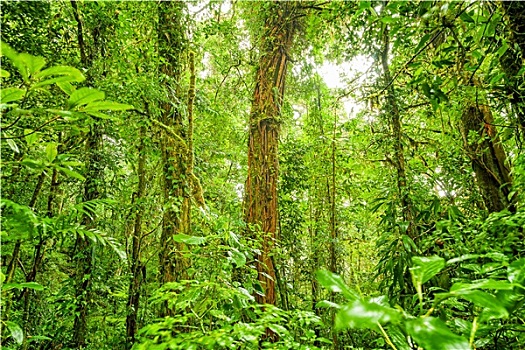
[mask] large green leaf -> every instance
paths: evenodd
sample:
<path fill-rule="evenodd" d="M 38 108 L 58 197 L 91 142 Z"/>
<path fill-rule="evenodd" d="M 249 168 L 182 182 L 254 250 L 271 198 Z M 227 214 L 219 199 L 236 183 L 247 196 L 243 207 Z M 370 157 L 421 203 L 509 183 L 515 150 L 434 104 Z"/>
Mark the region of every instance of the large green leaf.
<path fill-rule="evenodd" d="M 415 285 L 421 285 L 425 283 L 433 277 L 445 267 L 445 260 L 438 256 L 433 256 L 429 257 L 412 257 L 413 266 L 410 270 L 412 275 L 413 280 Z"/>
<path fill-rule="evenodd" d="M 94 102 L 90 103 L 83 108 L 83 111 L 92 111 L 111 110 L 116 111 L 133 109 L 134 107 L 130 105 L 126 104 L 119 103 L 111 101 L 96 101 L 98 102 Z"/>
<path fill-rule="evenodd" d="M 2 290 L 7 291 L 5 290 L 18 289 L 22 289 L 26 288 L 31 289 L 38 291 L 40 291 L 44 290 L 44 287 L 38 283 L 34 282 L 24 282 L 22 283 L 11 283 L 5 284 L 2 286 Z"/>
<path fill-rule="evenodd" d="M 344 282 L 341 276 L 326 270 L 317 270 L 316 274 L 318 282 L 323 286 L 333 292 L 342 293 L 346 299 L 352 301 L 360 298 L 359 294 L 349 288 Z"/>
<path fill-rule="evenodd" d="M 25 94 L 26 90 L 18 88 L 14 88 L 12 87 L 10 88 L 2 88 L 0 92 L 0 103 L 7 103 L 15 101 L 22 99 Z"/>
<path fill-rule="evenodd" d="M 419 346 L 426 350 L 469 350 L 470 348 L 468 341 L 462 337 L 455 334 L 451 331 L 448 328 L 443 322 L 436 318 L 430 317 L 426 317 L 422 318 L 417 318 L 406 322 L 406 329 L 408 333 L 415 341 Z"/>
<path fill-rule="evenodd" d="M 11 335 L 17 344 L 18 343 L 20 346 L 23 342 L 24 336 L 22 328 L 17 324 L 11 321 L 6 321 L 5 323 L 11 333 Z"/>
<path fill-rule="evenodd" d="M 105 93 L 96 89 L 92 88 L 85 87 L 74 91 L 71 95 L 68 101 L 68 106 L 73 107 L 83 105 L 85 105 L 94 101 L 101 100 L 105 99 Z"/>
<path fill-rule="evenodd" d="M 26 76 L 28 77 L 32 77 L 38 73 L 45 65 L 46 64 L 46 60 L 42 57 L 38 56 L 34 56 L 27 53 L 21 53 L 18 55 L 18 59 L 22 61 L 25 67 L 26 71 Z"/>
<path fill-rule="evenodd" d="M 68 76 L 74 79 L 74 81 L 80 82 L 86 79 L 85 78 L 81 71 L 76 68 L 68 66 L 53 66 L 42 71 L 36 74 L 34 78 L 39 79 L 50 76 Z"/>
<path fill-rule="evenodd" d="M 510 283 L 506 281 L 498 280 L 486 279 L 481 280 L 477 280 L 470 283 L 456 283 L 450 288 L 450 292 L 455 292 L 467 290 L 480 289 L 508 290 L 512 290 L 514 288 L 514 284 Z"/>
<path fill-rule="evenodd" d="M 401 312 L 386 305 L 379 299 L 374 299 L 366 300 L 358 299 L 349 304 L 342 307 L 338 312 L 335 321 L 335 327 L 339 329 L 349 328 L 372 329 L 377 329 L 377 324 L 395 323 L 402 318 Z"/>
<path fill-rule="evenodd" d="M 508 273 L 508 278 L 510 282 L 522 285 L 525 284 L 525 258 L 521 258 L 521 259 L 515 261 L 509 265 L 507 269 Z"/>
<path fill-rule="evenodd" d="M 176 242 L 188 244 L 193 245 L 197 245 L 202 244 L 206 241 L 206 237 L 192 236 L 184 234 L 177 234 L 172 236 L 173 240 Z"/>

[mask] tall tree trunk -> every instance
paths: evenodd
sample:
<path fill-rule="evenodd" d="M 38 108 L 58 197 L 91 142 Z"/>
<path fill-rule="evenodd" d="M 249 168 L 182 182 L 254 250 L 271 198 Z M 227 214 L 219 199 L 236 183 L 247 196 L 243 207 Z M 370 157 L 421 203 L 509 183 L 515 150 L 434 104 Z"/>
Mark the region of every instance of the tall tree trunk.
<path fill-rule="evenodd" d="M 275 285 L 276 275 L 271 256 L 278 225 L 277 195 L 278 163 L 279 117 L 284 96 L 286 70 L 296 26 L 294 18 L 297 14 L 297 6 L 292 2 L 270 2 L 266 11 L 262 14 L 264 18 L 264 32 L 261 38 L 261 54 L 257 71 L 255 88 L 249 122 L 248 173 L 245 189 L 245 219 L 249 231 L 260 236 L 262 246 L 256 260 L 256 266 L 258 273 L 258 280 L 264 292 L 255 296 L 258 303 L 276 305 Z M 272 339 L 276 338 L 274 333 L 267 329 L 267 335 Z"/>
<path fill-rule="evenodd" d="M 94 248 L 88 238 L 78 235 L 76 239 L 74 252 L 76 265 L 75 290 L 75 298 L 76 304 L 72 343 L 72 348 L 82 348 L 86 346 L 87 324 L 88 310 L 92 302 L 91 293 L 91 283 L 93 268 L 93 258 Z M 83 198 L 84 202 L 100 199 L 100 190 L 103 179 L 102 153 L 103 147 L 103 126 L 101 122 L 97 122 L 92 125 L 87 137 L 85 146 L 86 162 L 86 168 Z M 77 41 L 82 65 L 86 70 L 86 84 L 93 84 L 93 64 L 102 51 L 100 40 L 100 28 L 95 28 L 89 32 L 92 42 L 90 46 L 86 41 L 83 24 L 76 0 L 71 0 L 74 18 L 77 22 Z M 82 223 L 86 229 L 94 229 L 96 217 L 94 212 L 83 216 Z"/>
<path fill-rule="evenodd" d="M 521 1 L 500 1 L 503 7 L 507 16 L 507 19 L 509 23 L 512 34 L 511 38 L 519 47 L 521 51 L 522 60 L 525 59 L 525 2 Z"/>
<path fill-rule="evenodd" d="M 391 75 L 388 61 L 390 45 L 389 29 L 386 24 L 383 31 L 382 42 L 383 46 L 381 54 L 381 61 L 385 83 L 388 86 L 387 91 L 387 105 L 390 109 L 387 112 L 390 119 L 390 124 L 392 132 L 393 140 L 394 155 L 392 162 L 397 173 L 397 185 L 403 219 L 408 224 L 406 233 L 411 239 L 416 239 L 416 235 L 414 223 L 414 219 L 413 206 L 408 192 L 406 171 L 404 150 L 402 138 L 402 131 L 401 116 L 395 94 L 394 86 L 391 82 Z"/>
<path fill-rule="evenodd" d="M 505 88 L 517 120 L 518 132 L 517 136 L 522 140 L 525 135 L 525 76 L 518 74 L 525 61 L 525 2 L 515 1 L 501 1 L 504 13 L 506 13 L 508 26 L 507 35 L 509 47 L 505 53 L 500 59 L 500 63 L 507 77 L 505 81 Z"/>
<path fill-rule="evenodd" d="M 482 105 L 472 105 L 465 110 L 462 116 L 462 131 L 464 144 L 469 156 L 472 161 L 472 165 L 480 191 L 486 207 L 489 213 L 500 211 L 510 206 L 508 196 L 510 192 L 511 178 L 506 163 L 506 154 L 496 132 L 492 115 L 488 106 Z M 476 139 L 471 138 L 472 134 L 477 135 Z M 484 141 L 478 142 L 479 138 Z"/>
<path fill-rule="evenodd" d="M 146 126 L 142 125 L 139 133 L 140 143 L 137 151 L 139 155 L 137 172 L 138 182 L 136 197 L 135 217 L 132 241 L 131 270 L 132 277 L 129 286 L 127 307 L 126 328 L 126 348 L 130 349 L 135 341 L 135 336 L 137 329 L 137 317 L 140 304 L 140 290 L 142 279 L 141 242 L 142 240 L 142 219 L 144 211 L 144 205 L 146 181 L 145 176 L 145 163 L 146 157 L 145 148 Z"/>
<path fill-rule="evenodd" d="M 184 198 L 191 196 L 186 175 L 188 158 L 185 132 L 183 126 L 183 115 L 178 101 L 182 100 L 180 85 L 183 66 L 182 60 L 186 45 L 183 23 L 184 2 L 166 1 L 161 1 L 158 6 L 159 22 L 158 36 L 159 46 L 159 54 L 161 61 L 160 71 L 164 77 L 163 83 L 169 96 L 161 103 L 163 124 L 161 145 L 162 151 L 164 190 L 164 208 L 160 250 L 159 257 L 159 277 L 161 284 L 176 281 L 184 277 L 186 263 L 180 251 L 183 245 L 172 240 L 173 235 L 184 232 L 184 228 L 188 226 L 187 218 L 183 215 L 190 212 L 187 208 L 190 202 Z M 166 303 L 160 311 L 160 316 L 172 314 Z"/>

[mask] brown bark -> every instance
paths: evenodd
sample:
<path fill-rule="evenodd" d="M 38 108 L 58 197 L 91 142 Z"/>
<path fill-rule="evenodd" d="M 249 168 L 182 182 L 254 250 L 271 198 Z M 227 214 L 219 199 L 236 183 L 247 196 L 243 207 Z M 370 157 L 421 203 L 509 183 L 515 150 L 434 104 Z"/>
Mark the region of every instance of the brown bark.
<path fill-rule="evenodd" d="M 488 106 L 482 105 L 472 105 L 465 110 L 462 116 L 462 131 L 464 144 L 468 154 L 472 161 L 472 165 L 480 191 L 486 207 L 489 213 L 501 211 L 506 208 L 511 207 L 508 198 L 510 191 L 510 186 L 512 181 L 506 163 L 506 154 L 496 132 L 492 115 Z M 472 140 L 472 135 L 477 136 Z M 484 140 L 480 142 L 477 140 Z"/>
<path fill-rule="evenodd" d="M 289 54 L 297 24 L 294 19 L 298 7 L 292 2 L 271 2 L 264 14 L 264 31 L 261 38 L 261 54 L 256 76 L 256 84 L 252 104 L 249 123 L 248 164 L 248 173 L 245 189 L 245 218 L 249 232 L 254 235 L 258 235 L 261 241 L 260 252 L 256 258 L 256 267 L 258 274 L 258 280 L 264 292 L 255 296 L 258 303 L 276 305 L 275 285 L 276 279 L 275 269 L 271 256 L 278 225 L 277 197 L 279 117 L 284 97 L 286 70 L 289 59 Z M 267 336 L 272 340 L 276 338 L 274 333 L 267 329 Z"/>
<path fill-rule="evenodd" d="M 158 38 L 159 42 L 159 55 L 162 60 L 160 69 L 165 78 L 163 82 L 169 95 L 161 104 L 162 112 L 162 122 L 171 132 L 163 128 L 161 144 L 163 167 L 164 193 L 164 208 L 160 250 L 159 257 L 159 275 L 161 284 L 176 281 L 185 277 L 184 273 L 187 263 L 180 252 L 184 248 L 182 244 L 173 241 L 172 236 L 184 232 L 184 227 L 188 222 L 184 214 L 189 213 L 188 206 L 190 201 L 185 199 L 190 196 L 187 175 L 187 147 L 184 141 L 186 137 L 183 125 L 183 116 L 178 105 L 181 98 L 180 86 L 182 71 L 182 55 L 186 47 L 186 42 L 183 25 L 183 10 L 185 6 L 185 2 L 161 1 L 158 8 L 159 20 Z M 160 311 L 161 316 L 171 315 L 171 311 L 165 303 Z"/>

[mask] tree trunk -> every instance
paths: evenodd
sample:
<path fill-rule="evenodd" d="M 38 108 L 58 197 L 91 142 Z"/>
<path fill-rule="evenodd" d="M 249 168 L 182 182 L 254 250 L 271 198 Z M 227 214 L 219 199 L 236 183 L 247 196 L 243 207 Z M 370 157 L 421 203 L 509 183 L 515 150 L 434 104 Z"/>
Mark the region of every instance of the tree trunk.
<path fill-rule="evenodd" d="M 408 192 L 406 171 L 404 151 L 402 136 L 402 132 L 401 115 L 398 106 L 393 84 L 391 84 L 391 75 L 388 61 L 390 40 L 388 27 L 385 25 L 383 32 L 383 48 L 381 54 L 381 61 L 385 83 L 388 85 L 387 91 L 387 104 L 390 108 L 387 112 L 390 119 L 390 124 L 392 131 L 394 154 L 392 162 L 397 173 L 397 185 L 403 219 L 407 225 L 406 233 L 411 239 L 416 239 L 413 208 Z"/>
<path fill-rule="evenodd" d="M 511 36 L 511 40 L 516 43 L 519 47 L 521 51 L 522 60 L 525 59 L 525 2 L 521 1 L 500 1 L 506 13 L 509 24 L 510 29 L 512 33 Z"/>
<path fill-rule="evenodd" d="M 189 212 L 188 208 L 189 202 L 185 198 L 190 196 L 187 175 L 187 146 L 185 142 L 185 134 L 183 126 L 183 116 L 179 105 L 181 98 L 180 86 L 182 71 L 182 55 L 186 48 L 186 42 L 183 25 L 183 11 L 186 6 L 184 2 L 166 1 L 161 1 L 158 8 L 159 20 L 158 38 L 159 42 L 159 55 L 162 62 L 160 68 L 168 95 L 161 105 L 162 113 L 162 122 L 167 129 L 162 129 L 161 149 L 162 153 L 164 189 L 164 208 L 160 250 L 159 257 L 159 278 L 161 284 L 176 281 L 184 277 L 184 273 L 187 264 L 180 252 L 183 248 L 182 244 L 173 241 L 172 236 L 184 232 L 184 227 L 188 225 L 187 218 L 183 215 Z M 171 315 L 171 311 L 165 303 L 160 311 L 161 316 Z"/>
<path fill-rule="evenodd" d="M 72 348 L 82 348 L 86 346 L 87 324 L 87 318 L 88 310 L 92 302 L 91 293 L 91 283 L 93 268 L 93 259 L 94 247 L 87 237 L 83 237 L 79 235 L 76 239 L 74 252 L 76 267 L 75 286 L 75 300 L 76 304 L 72 344 Z M 86 162 L 86 168 L 83 198 L 84 202 L 92 201 L 100 198 L 100 189 L 103 182 L 103 159 L 102 155 L 103 147 L 103 123 L 99 121 L 92 125 L 87 137 L 85 146 Z M 86 84 L 92 85 L 95 76 L 93 62 L 100 56 L 103 51 L 100 38 L 101 32 L 99 27 L 86 31 L 93 42 L 87 43 L 84 36 L 84 28 L 76 0 L 71 0 L 74 18 L 77 22 L 77 41 L 82 65 L 86 70 Z M 94 229 L 96 218 L 95 213 L 83 216 L 82 223 L 86 230 Z"/>
<path fill-rule="evenodd" d="M 510 206 L 508 196 L 510 192 L 511 178 L 506 163 L 506 154 L 497 135 L 492 115 L 488 106 L 482 105 L 472 105 L 465 110 L 462 116 L 462 131 L 464 144 L 469 156 L 472 161 L 472 165 L 480 191 L 486 207 L 489 213 L 500 211 Z M 477 136 L 475 139 L 471 139 L 472 133 Z M 478 142 L 479 138 L 484 141 Z"/>
<path fill-rule="evenodd" d="M 258 274 L 258 280 L 264 293 L 254 295 L 258 303 L 276 305 L 275 285 L 276 275 L 271 255 L 276 235 L 278 219 L 277 199 L 278 161 L 279 117 L 284 95 L 286 70 L 291 46 L 296 27 L 295 18 L 298 7 L 292 2 L 270 2 L 267 10 L 264 14 L 264 32 L 261 39 L 261 55 L 256 77 L 256 83 L 251 110 L 249 124 L 248 173 L 245 189 L 245 220 L 251 233 L 259 236 L 261 240 L 260 252 L 256 258 L 256 267 Z M 277 336 L 267 329 L 267 336 L 273 340 Z"/>
<path fill-rule="evenodd" d="M 142 279 L 141 243 L 142 239 L 142 220 L 144 209 L 143 202 L 145 198 L 145 189 L 146 185 L 145 172 L 145 159 L 146 161 L 145 147 L 146 127 L 142 125 L 139 133 L 140 143 L 138 149 L 139 158 L 137 171 L 138 181 L 138 186 L 136 194 L 136 199 L 137 203 L 135 209 L 135 217 L 132 242 L 131 270 L 132 278 L 129 285 L 127 308 L 126 327 L 126 348 L 130 349 L 135 341 L 135 336 L 137 329 L 137 318 L 140 302 L 140 290 Z"/>
<path fill-rule="evenodd" d="M 500 63 L 507 77 L 505 80 L 505 89 L 513 110 L 516 116 L 518 129 L 517 137 L 522 139 L 525 135 L 525 78 L 523 74 L 519 75 L 518 74 L 523 65 L 525 57 L 525 3 L 517 1 L 502 1 L 501 3 L 504 11 L 507 15 L 509 48 L 500 59 Z"/>

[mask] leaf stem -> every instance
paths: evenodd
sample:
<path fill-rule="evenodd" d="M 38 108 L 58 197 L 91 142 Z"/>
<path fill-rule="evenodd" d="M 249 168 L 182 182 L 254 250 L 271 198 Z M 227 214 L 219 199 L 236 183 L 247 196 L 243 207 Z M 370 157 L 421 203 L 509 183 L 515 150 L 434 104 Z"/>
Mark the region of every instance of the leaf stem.
<path fill-rule="evenodd" d="M 396 346 L 393 343 L 384 329 L 379 322 L 377 324 L 379 327 L 385 339 L 386 343 L 392 347 L 392 349 L 397 350 Z"/>

